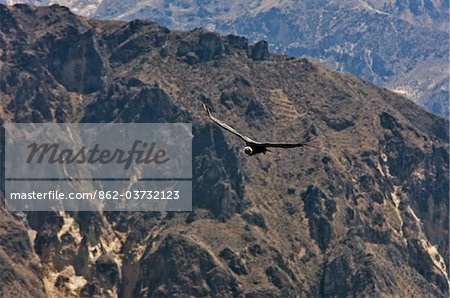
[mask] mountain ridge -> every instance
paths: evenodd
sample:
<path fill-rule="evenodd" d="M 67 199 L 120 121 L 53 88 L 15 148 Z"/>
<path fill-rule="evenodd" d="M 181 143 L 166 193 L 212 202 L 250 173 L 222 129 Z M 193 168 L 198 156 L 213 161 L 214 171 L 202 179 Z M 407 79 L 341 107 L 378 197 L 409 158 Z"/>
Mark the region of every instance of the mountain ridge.
<path fill-rule="evenodd" d="M 448 29 L 449 11 L 448 3 L 444 1 L 387 0 L 305 1 L 300 3 L 290 0 L 278 2 L 268 0 L 264 1 L 216 1 L 201 2 L 192 0 L 188 1 L 127 1 L 126 3 L 114 0 L 96 1 L 56 1 L 70 7 L 75 12 L 100 19 L 144 19 L 156 22 L 176 30 L 190 30 L 196 27 L 202 27 L 228 34 L 245 35 L 252 43 L 262 39 L 268 40 L 270 49 L 282 54 L 315 58 L 335 69 L 348 72 L 390 89 L 407 97 L 434 113 L 449 118 L 449 84 L 448 63 L 449 33 Z M 39 5 L 51 4 L 47 1 L 27 1 Z M 90 12 L 83 12 L 83 8 L 90 8 Z"/>

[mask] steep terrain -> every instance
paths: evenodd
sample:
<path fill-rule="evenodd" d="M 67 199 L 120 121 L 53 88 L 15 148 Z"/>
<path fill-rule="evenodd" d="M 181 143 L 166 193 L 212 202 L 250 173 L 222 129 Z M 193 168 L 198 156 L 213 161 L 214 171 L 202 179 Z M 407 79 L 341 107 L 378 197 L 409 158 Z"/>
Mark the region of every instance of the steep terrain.
<path fill-rule="evenodd" d="M 285 58 L 269 53 L 266 41 L 250 45 L 245 38 L 233 35 L 223 36 L 201 29 L 185 32 L 171 31 L 154 23 L 89 20 L 75 15 L 63 7 L 35 8 L 24 5 L 0 6 L 0 115 L 3 122 L 193 122 L 193 212 L 57 212 L 11 213 L 0 207 L 0 294 L 4 296 L 36 297 L 87 296 L 112 297 L 193 295 L 200 296 L 282 297 L 291 296 L 366 296 L 447 297 L 449 292 L 448 265 L 449 130 L 447 121 L 429 114 L 403 97 L 344 73 L 338 73 L 306 59 Z M 223 120 L 258 139 L 289 140 L 317 137 L 317 150 L 305 149 L 275 150 L 268 155 L 249 157 L 242 153 L 240 140 L 211 123 L 200 106 L 205 100 Z"/>
<path fill-rule="evenodd" d="M 252 43 L 264 38 L 270 41 L 269 48 L 281 54 L 316 58 L 334 69 L 348 72 L 390 89 L 411 99 L 431 112 L 449 118 L 449 112 L 449 10 L 449 1 L 435 0 L 311 0 L 302 1 L 286 0 L 281 1 L 265 0 L 224 1 L 218 0 L 207 1 L 189 0 L 178 1 L 168 0 L 134 0 L 130 1 L 112 0 L 77 0 L 37 1 L 31 0 L 25 2 L 40 5 L 55 3 L 67 6 L 76 13 L 102 19 L 120 19 L 124 20 L 143 19 L 153 21 L 175 30 L 189 30 L 199 27 L 205 27 L 227 34 L 231 33 L 246 36 Z M 20 0 L 0 0 L 9 3 L 24 2 Z"/>

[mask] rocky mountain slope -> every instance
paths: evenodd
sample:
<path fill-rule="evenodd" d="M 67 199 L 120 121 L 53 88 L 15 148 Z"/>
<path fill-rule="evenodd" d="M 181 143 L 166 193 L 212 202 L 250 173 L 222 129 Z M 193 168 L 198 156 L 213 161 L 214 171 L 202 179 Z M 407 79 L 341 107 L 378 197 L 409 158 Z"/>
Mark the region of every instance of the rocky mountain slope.
<path fill-rule="evenodd" d="M 63 7 L 38 8 L 21 5 L 10 7 L 0 6 L 0 119 L 6 122 L 193 122 L 193 212 L 58 212 L 10 213 L 0 206 L 0 295 L 27 297 L 95 296 L 102 297 L 227 296 L 250 297 L 323 296 L 366 296 L 447 297 L 449 292 L 448 266 L 449 122 L 425 112 L 405 98 L 344 73 L 339 73 L 307 59 L 284 58 L 269 52 L 265 41 L 250 45 L 245 38 L 233 35 L 224 36 L 202 29 L 187 32 L 171 31 L 154 23 L 89 20 L 75 15 Z M 295 140 L 317 136 L 317 150 L 275 150 L 267 155 L 251 157 L 243 155 L 240 140 L 211 123 L 200 106 L 206 100 L 215 113 L 232 125 L 257 139 Z"/>
<path fill-rule="evenodd" d="M 191 0 L 187 1 L 139 0 L 128 1 L 110 0 L 35 1 L 31 0 L 26 2 L 41 5 L 56 3 L 68 6 L 73 12 L 101 19 L 121 19 L 125 20 L 144 19 L 157 22 L 172 29 L 189 30 L 201 26 L 227 34 L 231 33 L 246 36 L 253 42 L 263 39 L 270 40 L 269 48 L 280 53 L 317 58 L 322 62 L 339 71 L 346 71 L 406 96 L 435 114 L 449 117 L 449 26 L 449 2 L 440 0 L 320 0 L 296 1 L 292 0 L 274 1 L 270 0 L 220 1 L 205 1 Z M 9 3 L 24 2 L 21 0 L 0 0 Z"/>

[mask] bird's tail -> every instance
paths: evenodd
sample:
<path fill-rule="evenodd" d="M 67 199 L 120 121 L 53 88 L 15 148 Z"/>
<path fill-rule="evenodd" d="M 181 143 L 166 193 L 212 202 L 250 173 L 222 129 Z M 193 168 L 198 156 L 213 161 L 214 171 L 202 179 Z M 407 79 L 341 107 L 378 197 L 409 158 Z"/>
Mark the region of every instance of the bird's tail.
<path fill-rule="evenodd" d="M 320 145 L 320 143 L 318 139 L 317 140 L 317 136 L 314 137 L 314 138 L 304 143 L 303 142 L 303 147 L 307 147 L 312 148 L 317 150 L 320 149 L 316 146 Z"/>

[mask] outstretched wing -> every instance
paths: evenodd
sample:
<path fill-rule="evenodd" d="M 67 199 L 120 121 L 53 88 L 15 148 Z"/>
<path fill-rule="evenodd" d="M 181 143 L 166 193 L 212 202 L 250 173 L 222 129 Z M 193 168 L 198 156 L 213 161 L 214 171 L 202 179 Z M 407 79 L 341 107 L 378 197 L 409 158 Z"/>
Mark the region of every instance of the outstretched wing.
<path fill-rule="evenodd" d="M 234 134 L 238 136 L 246 142 L 249 143 L 258 143 L 247 136 L 242 134 L 237 131 L 232 127 L 218 119 L 212 115 L 207 104 L 203 103 L 203 107 L 207 112 L 210 119 L 218 125 Z"/>
<path fill-rule="evenodd" d="M 316 149 L 318 149 L 316 147 L 311 144 L 312 143 L 314 143 L 316 139 L 314 137 L 314 139 L 309 141 L 296 143 L 278 143 L 272 142 L 258 143 L 261 145 L 266 147 L 285 148 L 305 147 L 310 147 Z"/>

